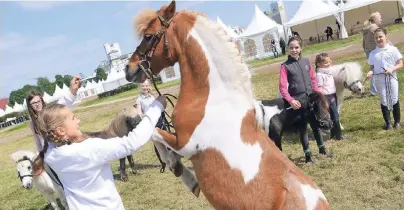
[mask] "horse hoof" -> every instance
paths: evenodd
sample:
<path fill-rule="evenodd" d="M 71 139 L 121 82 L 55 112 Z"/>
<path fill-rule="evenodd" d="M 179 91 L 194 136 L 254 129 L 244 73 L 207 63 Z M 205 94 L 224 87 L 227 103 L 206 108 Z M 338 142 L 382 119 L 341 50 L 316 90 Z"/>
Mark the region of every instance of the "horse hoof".
<path fill-rule="evenodd" d="M 199 184 L 197 183 L 196 183 L 192 190 L 193 194 L 197 197 L 195 198 L 199 198 L 200 190 Z"/>
<path fill-rule="evenodd" d="M 174 174 L 176 177 L 180 177 L 183 173 L 183 165 L 180 164 L 180 162 L 177 162 L 174 168 Z"/>
<path fill-rule="evenodd" d="M 132 174 L 137 174 L 138 173 L 136 169 L 132 168 L 131 171 Z"/>
<path fill-rule="evenodd" d="M 121 175 L 121 179 L 120 177 L 121 181 L 127 182 L 125 181 L 128 181 L 128 179 L 127 175 Z"/>

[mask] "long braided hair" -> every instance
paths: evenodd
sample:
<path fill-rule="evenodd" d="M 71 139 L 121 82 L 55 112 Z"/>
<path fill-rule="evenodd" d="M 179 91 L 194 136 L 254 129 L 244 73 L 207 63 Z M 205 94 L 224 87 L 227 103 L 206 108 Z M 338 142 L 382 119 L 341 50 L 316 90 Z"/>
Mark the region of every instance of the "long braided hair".
<path fill-rule="evenodd" d="M 42 150 L 34 161 L 33 164 L 33 175 L 38 175 L 42 173 L 44 169 L 44 155 L 48 148 L 48 143 L 51 142 L 55 143 L 58 147 L 66 144 L 70 144 L 73 142 L 69 139 L 61 139 L 56 135 L 55 130 L 58 127 L 63 126 L 65 119 L 61 112 L 66 109 L 65 105 L 58 104 L 54 104 L 44 108 L 39 117 L 39 125 L 40 131 L 44 139 L 44 146 Z"/>

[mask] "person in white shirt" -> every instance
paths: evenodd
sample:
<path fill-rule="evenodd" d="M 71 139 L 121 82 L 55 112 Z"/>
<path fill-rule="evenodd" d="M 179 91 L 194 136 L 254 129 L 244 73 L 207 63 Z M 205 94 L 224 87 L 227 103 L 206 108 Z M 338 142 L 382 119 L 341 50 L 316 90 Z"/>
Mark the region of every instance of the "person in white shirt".
<path fill-rule="evenodd" d="M 31 120 L 29 124 L 33 135 L 37 153 L 41 152 L 44 145 L 44 141 L 39 128 L 38 117 L 42 110 L 46 105 L 46 104 L 41 93 L 34 91 L 30 91 L 26 99 L 28 112 Z M 68 91 L 59 99 L 57 103 L 66 105 L 67 107 L 71 107 L 75 100 L 75 96 L 78 90 L 81 86 L 81 78 L 75 75 L 70 82 L 70 91 Z"/>
<path fill-rule="evenodd" d="M 316 56 L 315 64 L 316 66 L 316 78 L 319 89 L 320 92 L 326 96 L 329 103 L 329 112 L 331 119 L 333 122 L 333 127 L 331 131 L 330 139 L 340 140 L 344 139 L 341 128 L 340 123 L 339 115 L 336 103 L 337 99 L 336 92 L 336 88 L 333 76 L 329 72 L 332 65 L 332 61 L 327 53 L 321 53 Z"/>
<path fill-rule="evenodd" d="M 141 83 L 140 86 L 140 94 L 135 103 L 137 112 L 141 117 L 145 113 L 146 113 L 149 108 L 149 107 L 155 99 L 151 92 L 151 88 L 149 80 L 148 79 Z M 164 121 L 161 115 L 156 125 L 156 127 L 157 127 L 163 130 L 167 130 L 167 126 L 164 122 Z M 162 166 L 164 169 L 166 165 L 167 164 L 163 162 L 157 149 L 154 145 L 154 150 L 159 161 Z M 162 115 L 164 114 L 163 112 Z"/>
<path fill-rule="evenodd" d="M 374 37 L 377 47 L 373 50 L 371 52 L 369 56 L 368 62 L 370 66 L 370 70 L 367 74 L 368 78 L 374 77 L 375 84 L 379 94 L 382 113 L 385 123 L 384 129 L 388 130 L 392 129 L 390 117 L 390 110 L 393 109 L 394 124 L 393 128 L 400 128 L 400 117 L 399 93 L 399 83 L 396 71 L 403 67 L 402 55 L 397 48 L 389 43 L 387 39 L 387 34 L 386 30 L 382 28 L 377 28 L 374 33 Z"/>
<path fill-rule="evenodd" d="M 34 162 L 34 174 L 39 174 L 43 171 L 44 161 L 56 172 L 63 186 L 69 208 L 74 210 L 91 209 L 120 210 L 124 209 L 123 203 L 114 183 L 110 162 L 127 156 L 139 149 L 150 140 L 156 124 L 160 116 L 166 105 L 165 97 L 161 96 L 151 104 L 139 125 L 126 136 L 109 139 L 92 138 L 82 134 L 79 125 L 80 121 L 65 105 L 57 104 L 49 105 L 42 110 L 39 123 L 45 142 L 44 147 Z"/>

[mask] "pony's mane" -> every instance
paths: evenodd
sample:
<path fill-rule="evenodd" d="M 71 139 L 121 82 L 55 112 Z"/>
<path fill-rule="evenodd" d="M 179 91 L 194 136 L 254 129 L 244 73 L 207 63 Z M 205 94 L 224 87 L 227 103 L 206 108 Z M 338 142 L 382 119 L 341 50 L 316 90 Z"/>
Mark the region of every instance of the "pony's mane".
<path fill-rule="evenodd" d="M 208 17 L 201 13 L 187 11 L 188 14 L 193 14 L 198 17 L 203 17 L 198 19 L 199 20 L 204 23 L 204 25 L 219 37 L 225 45 L 227 52 L 228 58 L 232 60 L 233 67 L 229 68 L 229 71 L 233 71 L 232 78 L 235 89 L 240 90 L 240 87 L 242 87 L 241 91 L 246 94 L 247 94 L 251 101 L 252 106 L 254 102 L 254 98 L 251 81 L 251 73 L 247 65 L 243 61 L 241 54 L 236 44 L 233 40 L 227 33 L 223 27 L 217 23 L 210 20 Z"/>
<path fill-rule="evenodd" d="M 137 36 L 137 38 L 139 38 L 143 36 L 146 29 L 148 28 L 152 21 L 158 18 L 158 13 L 152 9 L 146 9 L 141 12 L 135 17 L 135 28 Z"/>
<path fill-rule="evenodd" d="M 25 157 L 32 159 L 36 156 L 35 153 L 32 152 L 27 150 L 19 150 L 15 152 L 10 155 L 10 158 L 15 162 L 16 162 L 23 159 Z"/>
<path fill-rule="evenodd" d="M 331 70 L 331 75 L 332 73 L 333 77 L 340 81 L 344 81 L 349 84 L 350 84 L 361 78 L 363 73 L 362 72 L 361 65 L 357 62 L 346 62 L 348 63 L 343 63 L 338 65 L 334 65 Z"/>

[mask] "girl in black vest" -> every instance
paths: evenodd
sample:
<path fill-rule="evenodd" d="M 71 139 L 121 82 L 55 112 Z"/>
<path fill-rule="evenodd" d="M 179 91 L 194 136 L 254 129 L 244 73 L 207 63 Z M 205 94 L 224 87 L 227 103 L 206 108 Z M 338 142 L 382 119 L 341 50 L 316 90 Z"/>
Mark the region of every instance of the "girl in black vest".
<path fill-rule="evenodd" d="M 289 53 L 288 60 L 281 65 L 280 76 L 280 83 L 279 88 L 286 105 L 285 107 L 291 106 L 293 109 L 288 109 L 288 122 L 294 121 L 292 120 L 301 115 L 301 120 L 298 127 L 300 139 L 305 155 L 306 163 L 310 162 L 314 163 L 310 153 L 307 129 L 307 120 L 304 116 L 305 111 L 302 105 L 303 104 L 307 103 L 308 95 L 314 91 L 319 92 L 315 74 L 308 59 L 301 57 L 302 41 L 299 37 L 294 36 L 288 41 Z M 318 128 L 311 127 L 319 149 L 319 153 L 327 156 L 328 157 L 332 157 L 332 155 L 326 151 L 321 132 Z"/>

